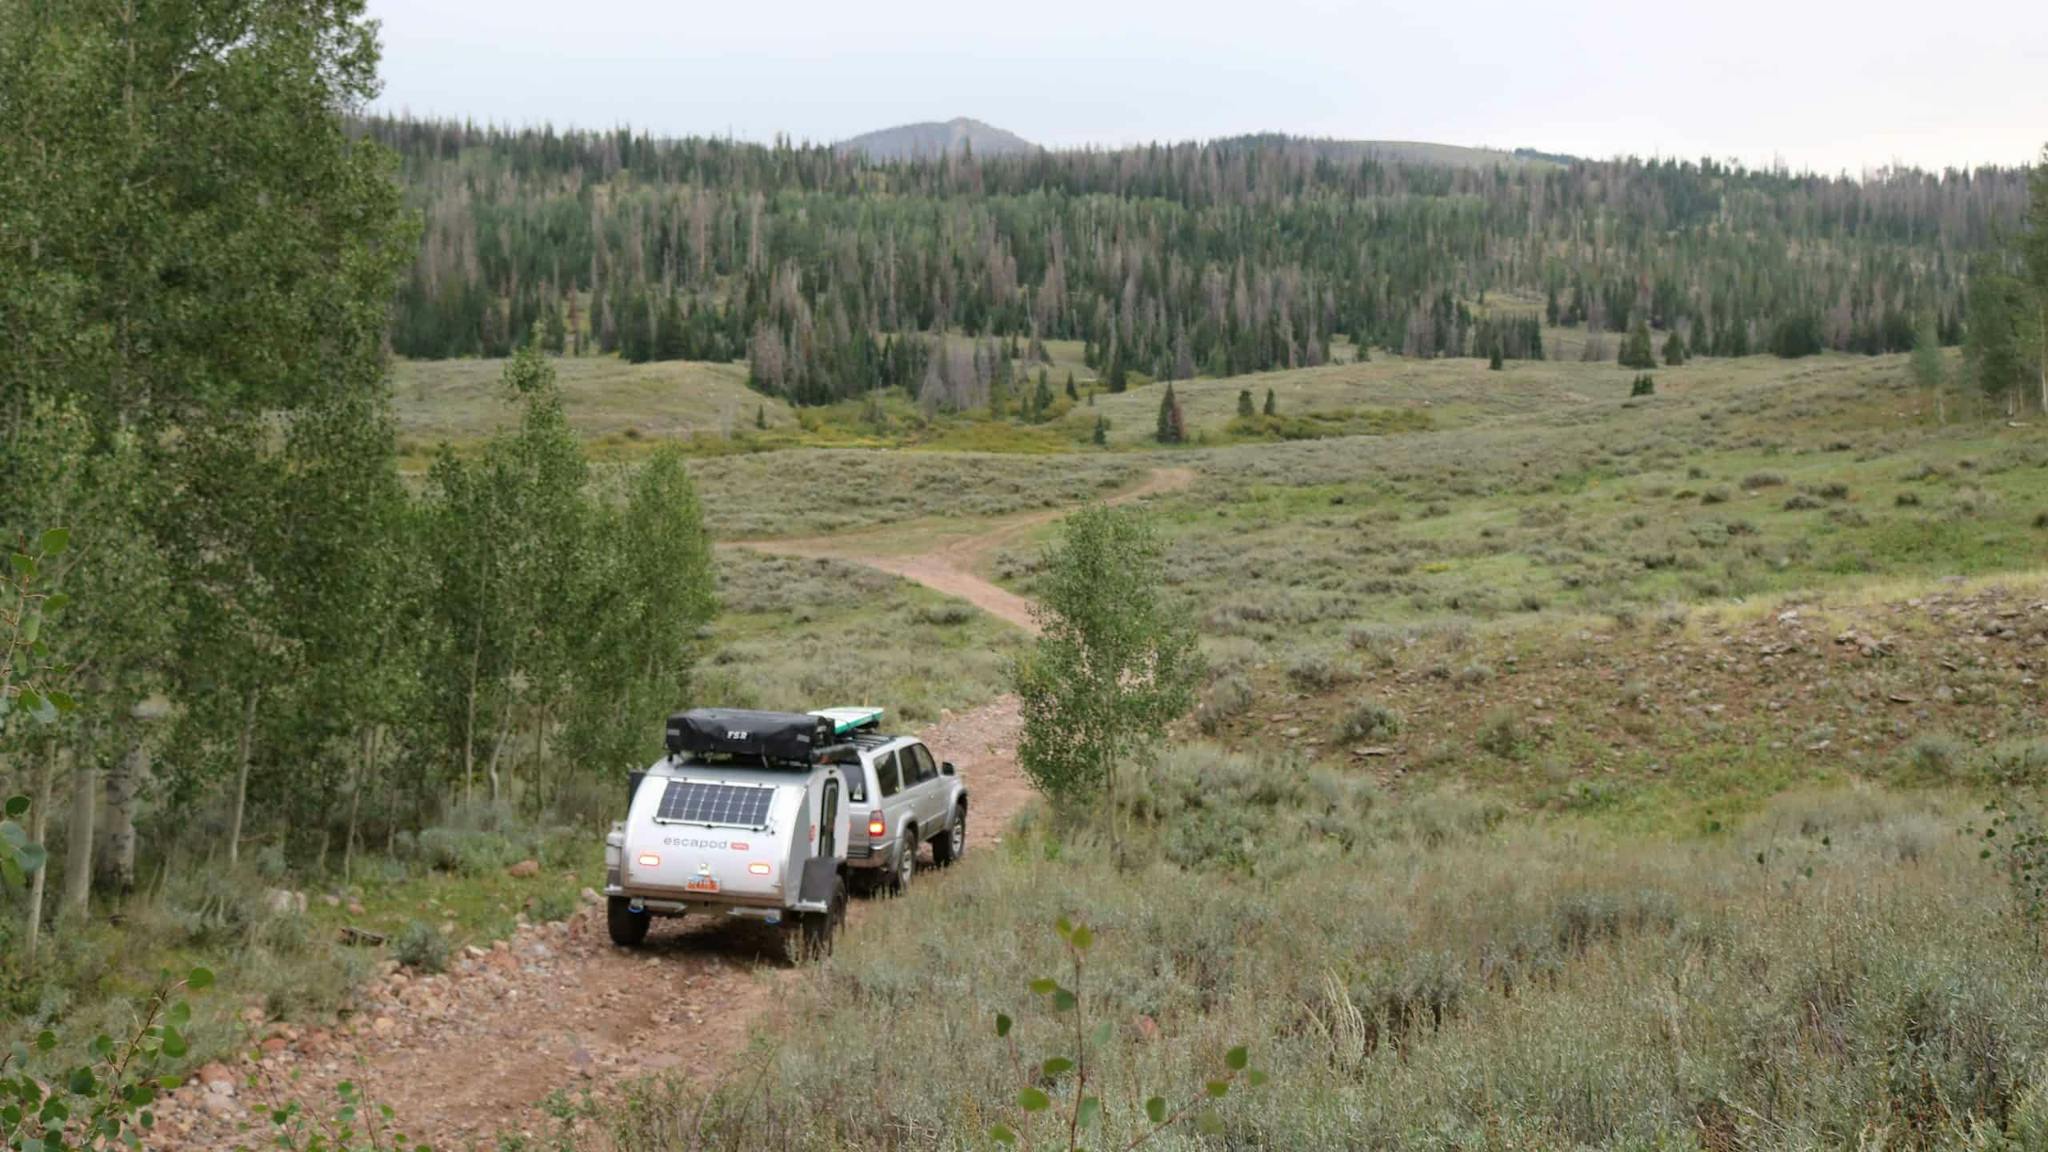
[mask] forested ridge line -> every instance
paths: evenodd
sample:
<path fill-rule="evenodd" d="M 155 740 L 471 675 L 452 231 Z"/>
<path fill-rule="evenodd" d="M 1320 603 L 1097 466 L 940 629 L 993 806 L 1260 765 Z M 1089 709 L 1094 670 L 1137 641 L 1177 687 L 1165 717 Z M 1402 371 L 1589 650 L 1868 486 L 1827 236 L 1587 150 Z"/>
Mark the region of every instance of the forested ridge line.
<path fill-rule="evenodd" d="M 1740 356 L 1783 341 L 1862 352 L 1904 351 L 1924 324 L 1958 341 L 1969 259 L 2019 231 L 2028 169 L 1886 170 L 1859 180 L 1695 161 L 1625 159 L 1457 168 L 1402 162 L 1337 144 L 1266 136 L 1127 149 L 877 162 L 824 147 L 537 128 L 514 130 L 376 117 L 364 129 L 398 153 L 405 196 L 425 220 L 421 249 L 399 292 L 391 339 L 394 351 L 412 357 L 502 354 L 536 326 L 551 349 L 648 359 L 749 359 L 756 386 L 800 402 L 822 402 L 898 385 L 943 408 L 978 402 L 935 348 L 939 333 L 992 337 L 1031 357 L 1033 339 L 1085 340 L 1091 365 L 1169 379 L 1321 364 L 1335 334 L 1410 355 L 1543 356 L 1535 321 L 1622 333 L 1638 325 L 1680 334 L 1695 353 Z"/>

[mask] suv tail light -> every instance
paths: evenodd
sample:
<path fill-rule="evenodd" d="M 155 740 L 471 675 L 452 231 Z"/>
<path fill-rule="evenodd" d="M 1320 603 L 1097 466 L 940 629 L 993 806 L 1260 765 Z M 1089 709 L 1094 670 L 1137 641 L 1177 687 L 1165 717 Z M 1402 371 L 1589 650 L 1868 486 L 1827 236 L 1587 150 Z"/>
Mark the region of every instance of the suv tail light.
<path fill-rule="evenodd" d="M 867 823 L 867 831 L 870 838 L 883 838 L 886 834 L 886 824 L 881 810 L 875 810 L 870 813 Z"/>

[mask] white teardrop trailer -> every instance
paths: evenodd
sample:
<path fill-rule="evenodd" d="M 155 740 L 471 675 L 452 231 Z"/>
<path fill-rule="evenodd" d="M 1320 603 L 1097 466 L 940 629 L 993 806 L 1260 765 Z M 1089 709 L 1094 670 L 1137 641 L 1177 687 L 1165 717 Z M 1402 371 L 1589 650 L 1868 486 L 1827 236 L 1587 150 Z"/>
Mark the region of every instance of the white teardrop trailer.
<path fill-rule="evenodd" d="M 966 791 L 951 764 L 933 768 L 930 753 L 915 739 L 879 735 L 880 708 L 832 708 L 806 714 L 699 708 L 670 716 L 666 732 L 667 757 L 632 776 L 628 816 L 607 837 L 605 890 L 610 937 L 627 948 L 644 942 L 653 918 L 704 915 L 751 919 L 779 928 L 793 959 L 826 952 L 846 912 L 849 862 L 863 878 L 884 866 L 908 872 L 919 843 L 930 840 L 938 863 L 951 863 L 964 845 Z M 923 794 L 945 799 L 945 815 L 920 821 L 908 806 Z M 914 766 L 924 765 L 932 778 L 926 788 L 906 787 L 911 778 L 897 774 L 899 753 Z M 894 837 L 901 821 L 911 839 L 883 841 L 877 828 Z"/>

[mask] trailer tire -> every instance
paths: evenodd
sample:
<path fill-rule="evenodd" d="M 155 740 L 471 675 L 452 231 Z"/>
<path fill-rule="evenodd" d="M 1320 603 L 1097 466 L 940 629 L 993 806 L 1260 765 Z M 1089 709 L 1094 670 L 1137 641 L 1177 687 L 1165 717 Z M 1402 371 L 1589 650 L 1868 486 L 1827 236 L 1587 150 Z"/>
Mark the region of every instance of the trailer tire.
<path fill-rule="evenodd" d="M 829 956 L 837 935 L 845 920 L 848 899 L 846 882 L 843 877 L 835 882 L 833 892 L 826 911 L 800 913 L 786 919 L 781 927 L 785 955 L 791 964 L 797 965 Z"/>
<path fill-rule="evenodd" d="M 607 924 L 610 938 L 615 945 L 627 948 L 635 948 L 643 943 L 651 926 L 652 916 L 645 912 L 634 912 L 629 898 L 614 896 L 607 899 Z"/>
<path fill-rule="evenodd" d="M 946 867 L 956 862 L 964 855 L 966 844 L 966 829 L 967 807 L 964 800 L 955 805 L 951 820 L 943 833 L 933 840 L 934 860 L 939 867 Z"/>

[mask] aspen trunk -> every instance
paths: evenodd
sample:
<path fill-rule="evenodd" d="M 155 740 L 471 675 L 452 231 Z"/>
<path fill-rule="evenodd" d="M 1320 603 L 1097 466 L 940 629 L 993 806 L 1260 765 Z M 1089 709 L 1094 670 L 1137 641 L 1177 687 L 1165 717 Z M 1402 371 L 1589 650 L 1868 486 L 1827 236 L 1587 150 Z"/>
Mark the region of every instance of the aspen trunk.
<path fill-rule="evenodd" d="M 246 807 L 247 785 L 253 750 L 253 731 L 256 720 L 260 690 L 251 687 L 246 696 L 243 720 L 238 746 L 238 765 L 232 813 L 228 858 L 230 866 L 237 864 Z"/>
<path fill-rule="evenodd" d="M 66 873 L 60 908 L 60 919 L 68 923 L 84 917 L 89 910 L 93 869 L 94 823 L 96 804 L 100 783 L 100 770 L 88 760 L 74 757 L 71 806 L 66 833 Z"/>
<path fill-rule="evenodd" d="M 510 738 L 513 724 L 511 707 L 508 705 L 494 740 L 490 757 L 487 763 L 486 770 L 489 787 L 489 798 L 493 806 L 499 804 L 501 796 L 501 779 L 499 767 L 503 752 Z"/>
<path fill-rule="evenodd" d="M 468 803 L 473 799 L 475 731 L 478 689 L 477 683 L 480 659 L 481 627 L 479 622 L 475 632 L 468 678 L 464 726 L 463 755 L 464 802 Z"/>
<path fill-rule="evenodd" d="M 48 816 L 57 756 L 54 741 L 46 741 L 39 763 L 33 808 L 30 813 L 30 842 L 40 844 L 45 841 L 49 825 Z M 41 927 L 47 875 L 49 870 L 46 864 L 31 874 L 23 962 L 23 973 L 32 971 L 35 964 Z"/>
<path fill-rule="evenodd" d="M 352 791 L 344 847 L 343 870 L 345 883 L 352 882 L 352 866 L 358 831 L 361 796 L 371 778 L 376 751 L 377 728 L 370 728 L 363 733 L 361 750 Z"/>
<path fill-rule="evenodd" d="M 124 896 L 133 891 L 135 884 L 136 835 L 134 821 L 134 805 L 140 782 L 149 772 L 150 756 L 146 745 L 138 733 L 127 753 L 108 772 L 105 780 L 107 825 L 105 838 L 107 871 L 118 894 Z"/>
<path fill-rule="evenodd" d="M 548 710 L 544 705 L 536 715 L 533 736 L 532 754 L 533 764 L 530 773 L 530 785 L 533 795 L 533 804 L 536 814 L 545 798 L 547 777 L 545 771 L 545 734 L 548 721 Z"/>

